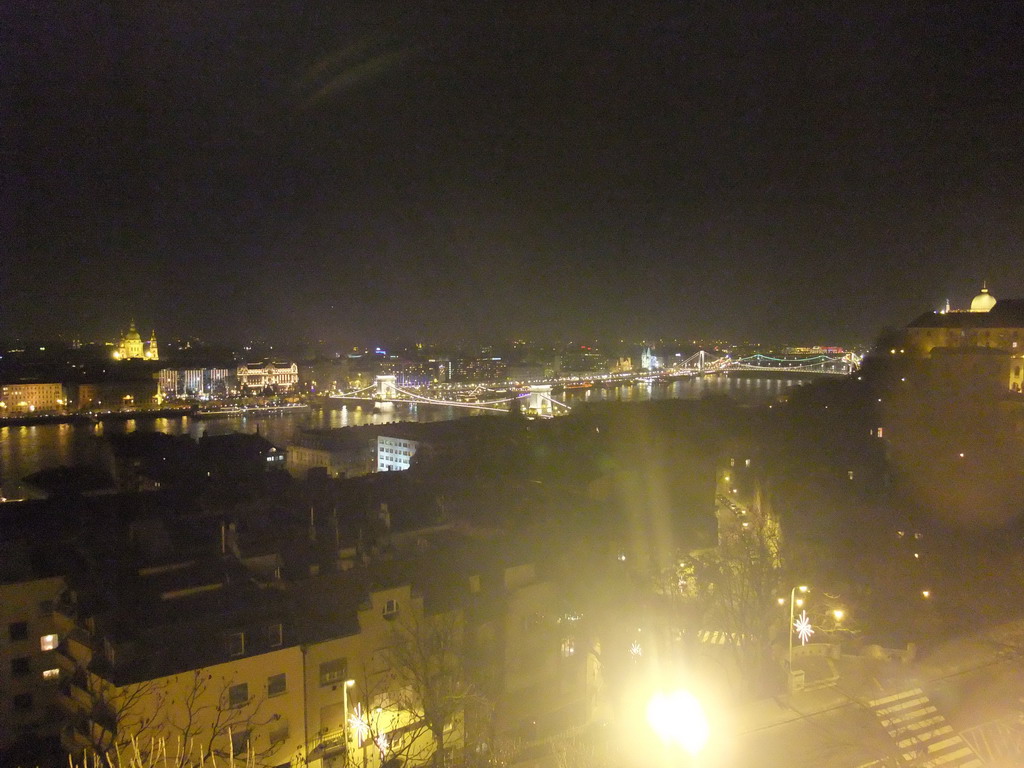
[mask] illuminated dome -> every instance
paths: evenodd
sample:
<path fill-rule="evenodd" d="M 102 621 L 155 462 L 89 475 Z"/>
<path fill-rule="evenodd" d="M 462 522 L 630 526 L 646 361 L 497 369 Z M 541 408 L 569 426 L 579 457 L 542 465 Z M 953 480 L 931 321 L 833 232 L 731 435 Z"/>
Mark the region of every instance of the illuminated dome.
<path fill-rule="evenodd" d="M 981 292 L 972 301 L 970 311 L 975 312 L 989 312 L 995 305 L 998 301 L 988 291 L 987 286 L 983 286 Z"/>

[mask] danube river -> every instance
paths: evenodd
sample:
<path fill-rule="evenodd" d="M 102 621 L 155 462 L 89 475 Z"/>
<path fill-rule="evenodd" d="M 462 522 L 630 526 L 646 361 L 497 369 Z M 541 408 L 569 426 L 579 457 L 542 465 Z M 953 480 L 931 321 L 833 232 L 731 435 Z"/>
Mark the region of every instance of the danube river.
<path fill-rule="evenodd" d="M 297 430 L 303 428 L 335 428 L 401 421 L 427 422 L 459 418 L 484 412 L 461 408 L 397 403 L 393 411 L 374 413 L 370 407 L 353 406 L 339 410 L 303 409 L 295 412 L 203 419 L 184 417 L 110 421 L 94 424 L 46 424 L 0 428 L 0 494 L 8 498 L 20 498 L 26 493 L 22 478 L 43 468 L 92 462 L 97 455 L 99 438 L 105 435 L 135 430 L 156 431 L 174 435 L 186 434 L 196 439 L 205 434 L 215 435 L 233 432 L 260 433 L 276 445 L 285 446 Z M 638 401 L 656 399 L 697 399 L 708 396 L 726 395 L 743 404 L 751 405 L 774 401 L 791 387 L 806 383 L 798 379 L 761 376 L 756 377 L 719 375 L 666 382 L 640 383 L 609 388 L 568 389 L 560 399 L 570 406 L 586 402 L 617 401 Z"/>

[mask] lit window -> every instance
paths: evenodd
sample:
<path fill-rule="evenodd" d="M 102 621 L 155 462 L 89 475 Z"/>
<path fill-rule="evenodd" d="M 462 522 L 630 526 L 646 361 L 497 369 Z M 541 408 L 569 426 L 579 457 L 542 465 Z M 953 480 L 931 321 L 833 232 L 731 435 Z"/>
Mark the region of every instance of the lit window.
<path fill-rule="evenodd" d="M 59 636 L 56 634 L 41 635 L 40 642 L 40 649 L 43 651 L 49 651 L 54 650 L 58 647 L 59 641 Z"/>
<path fill-rule="evenodd" d="M 45 680 L 55 680 L 59 679 L 60 675 L 60 668 L 53 668 L 42 671 L 42 678 Z"/>

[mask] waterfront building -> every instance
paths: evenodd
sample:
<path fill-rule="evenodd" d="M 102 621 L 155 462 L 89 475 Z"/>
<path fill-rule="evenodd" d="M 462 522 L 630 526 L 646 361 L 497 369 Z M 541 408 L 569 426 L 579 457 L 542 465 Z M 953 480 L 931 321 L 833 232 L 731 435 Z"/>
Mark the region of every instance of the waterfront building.
<path fill-rule="evenodd" d="M 177 369 L 166 368 L 159 371 L 158 377 L 160 394 L 165 399 L 189 398 L 204 399 L 213 399 L 227 397 L 232 388 L 231 384 L 232 374 L 231 370 L 226 368 L 199 368 Z"/>
<path fill-rule="evenodd" d="M 155 361 L 159 359 L 158 346 L 154 329 L 148 342 L 144 342 L 136 329 L 134 320 L 132 320 L 129 329 L 121 338 L 113 353 L 114 360 L 131 360 L 138 359 Z"/>
<path fill-rule="evenodd" d="M 663 359 L 653 354 L 650 347 L 645 347 L 641 354 L 641 358 L 640 369 L 647 371 L 660 370 L 663 366 Z"/>
<path fill-rule="evenodd" d="M 490 381 L 499 381 L 505 379 L 507 374 L 507 364 L 499 357 L 465 357 L 452 360 L 451 373 L 447 380 L 459 382 Z"/>
<path fill-rule="evenodd" d="M 7 415 L 22 415 L 32 413 L 54 413 L 64 410 L 68 404 L 68 398 L 63 384 L 55 382 L 22 383 L 0 385 L 0 416 Z"/>
<path fill-rule="evenodd" d="M 280 391 L 287 391 L 295 388 L 299 380 L 297 364 L 268 361 L 243 364 L 237 368 L 237 376 L 239 388 L 243 390 L 258 391 L 270 388 Z"/>
<path fill-rule="evenodd" d="M 102 410 L 106 411 L 133 410 L 150 407 L 158 403 L 160 398 L 159 393 L 158 382 L 154 377 L 124 380 L 105 380 L 80 383 L 74 388 L 76 393 L 73 404 L 80 410 Z"/>

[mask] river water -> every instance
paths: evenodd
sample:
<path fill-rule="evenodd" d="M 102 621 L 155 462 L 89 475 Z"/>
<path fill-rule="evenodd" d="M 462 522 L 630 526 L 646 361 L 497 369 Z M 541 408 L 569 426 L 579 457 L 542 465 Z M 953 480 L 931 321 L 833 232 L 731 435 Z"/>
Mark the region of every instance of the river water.
<path fill-rule="evenodd" d="M 369 406 L 353 406 L 338 410 L 305 409 L 295 412 L 202 419 L 184 417 L 110 421 L 97 424 L 46 424 L 0 428 L 0 495 L 9 498 L 22 498 L 28 491 L 20 479 L 43 468 L 93 462 L 98 452 L 99 438 L 110 434 L 135 430 L 156 431 L 174 435 L 186 434 L 195 439 L 205 434 L 215 435 L 233 432 L 260 433 L 276 445 L 285 446 L 299 428 L 335 428 L 402 421 L 428 422 L 458 418 L 484 412 L 464 408 L 396 403 L 394 410 L 376 414 Z M 740 403 L 751 405 L 774 401 L 792 387 L 806 382 L 795 378 L 717 376 L 683 379 L 665 383 L 639 383 L 608 388 L 569 389 L 561 398 L 569 406 L 587 402 L 675 399 L 699 399 L 707 396 L 726 395 Z"/>

